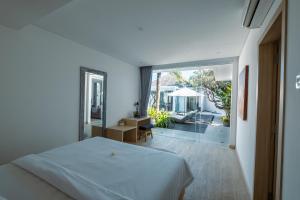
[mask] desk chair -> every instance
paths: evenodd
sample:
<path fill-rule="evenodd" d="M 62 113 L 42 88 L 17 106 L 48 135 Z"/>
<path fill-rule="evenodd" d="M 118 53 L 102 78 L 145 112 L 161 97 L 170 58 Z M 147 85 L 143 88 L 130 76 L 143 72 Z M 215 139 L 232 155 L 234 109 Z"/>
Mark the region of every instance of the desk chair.
<path fill-rule="evenodd" d="M 145 143 L 147 140 L 147 136 L 150 135 L 151 135 L 151 138 L 153 138 L 152 130 L 150 129 L 154 128 L 154 125 L 152 124 L 145 124 L 147 125 L 143 125 L 139 126 L 139 141 L 141 138 L 141 136 L 145 137 Z"/>

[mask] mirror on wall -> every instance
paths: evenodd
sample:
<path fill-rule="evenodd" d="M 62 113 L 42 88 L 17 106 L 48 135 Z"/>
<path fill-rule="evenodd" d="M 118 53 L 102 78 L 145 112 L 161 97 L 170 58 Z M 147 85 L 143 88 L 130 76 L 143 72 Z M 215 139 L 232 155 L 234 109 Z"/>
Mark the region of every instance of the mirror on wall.
<path fill-rule="evenodd" d="M 80 69 L 80 109 L 79 136 L 79 140 L 83 140 L 89 138 L 97 136 L 104 136 L 104 132 L 106 123 L 106 92 L 107 76 L 106 72 L 96 70 L 82 67 Z"/>

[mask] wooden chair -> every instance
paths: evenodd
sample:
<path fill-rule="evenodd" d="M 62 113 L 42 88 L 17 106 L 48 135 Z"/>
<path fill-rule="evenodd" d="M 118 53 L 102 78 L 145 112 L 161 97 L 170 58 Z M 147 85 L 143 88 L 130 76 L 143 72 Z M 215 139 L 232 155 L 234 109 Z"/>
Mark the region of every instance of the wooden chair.
<path fill-rule="evenodd" d="M 151 135 L 151 138 L 153 138 L 152 130 L 150 129 L 154 128 L 154 125 L 150 124 L 146 124 L 148 125 L 143 125 L 139 126 L 139 141 L 143 135 L 144 138 L 145 136 L 145 143 L 147 140 L 147 136 L 150 135 Z"/>

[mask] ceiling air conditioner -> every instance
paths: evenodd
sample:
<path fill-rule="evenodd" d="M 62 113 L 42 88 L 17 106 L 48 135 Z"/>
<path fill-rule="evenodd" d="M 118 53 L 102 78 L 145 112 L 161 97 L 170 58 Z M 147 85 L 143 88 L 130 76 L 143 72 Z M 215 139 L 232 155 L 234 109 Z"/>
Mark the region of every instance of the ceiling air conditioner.
<path fill-rule="evenodd" d="M 243 21 L 243 26 L 249 28 L 259 28 L 263 23 L 274 1 L 275 0 L 246 0 L 245 3 L 245 7 Z"/>

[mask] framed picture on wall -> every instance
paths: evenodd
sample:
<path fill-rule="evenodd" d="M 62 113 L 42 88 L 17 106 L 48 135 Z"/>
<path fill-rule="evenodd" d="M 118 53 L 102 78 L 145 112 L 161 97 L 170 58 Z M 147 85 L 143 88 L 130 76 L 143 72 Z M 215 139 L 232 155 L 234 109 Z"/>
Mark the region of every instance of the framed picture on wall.
<path fill-rule="evenodd" d="M 239 86 L 238 95 L 238 113 L 241 119 L 243 120 L 247 120 L 247 116 L 248 100 L 248 81 L 249 71 L 249 67 L 250 66 L 246 65 L 239 75 L 239 83 L 238 88 Z"/>

